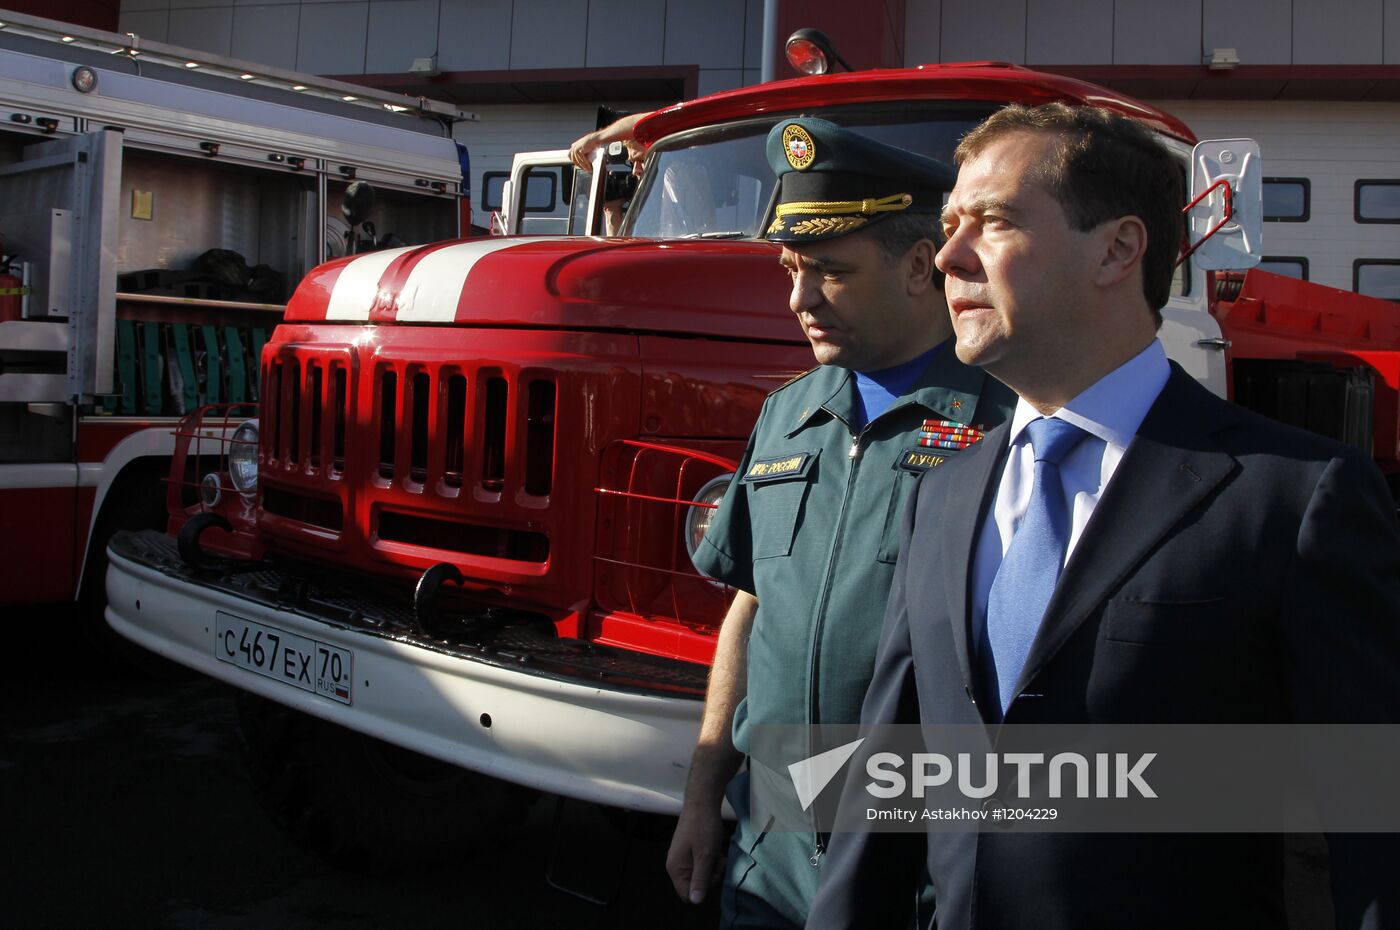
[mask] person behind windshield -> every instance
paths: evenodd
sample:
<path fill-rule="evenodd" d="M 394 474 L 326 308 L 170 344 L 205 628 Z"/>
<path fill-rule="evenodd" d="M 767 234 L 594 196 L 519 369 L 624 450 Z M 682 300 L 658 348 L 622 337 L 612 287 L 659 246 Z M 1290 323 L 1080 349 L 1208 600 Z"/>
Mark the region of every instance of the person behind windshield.
<path fill-rule="evenodd" d="M 645 149 L 637 143 L 634 137 L 634 130 L 637 123 L 653 111 L 625 115 L 602 128 L 586 134 L 573 142 L 569 149 L 570 160 L 580 171 L 593 172 L 592 156 L 600 146 L 605 147 L 614 142 L 621 142 L 625 147 L 633 176 L 640 178 Z M 624 214 L 623 208 L 627 198 L 619 197 L 604 202 L 605 235 L 613 236 L 619 232 Z"/>
<path fill-rule="evenodd" d="M 641 158 L 645 150 L 637 144 L 634 135 L 635 126 L 643 118 L 650 115 L 651 111 L 625 115 L 605 127 L 586 134 L 573 142 L 569 149 L 570 160 L 579 170 L 590 172 L 594 169 L 591 162 L 593 153 L 601 146 L 606 146 L 614 142 L 622 142 L 626 148 L 634 176 L 641 176 Z"/>

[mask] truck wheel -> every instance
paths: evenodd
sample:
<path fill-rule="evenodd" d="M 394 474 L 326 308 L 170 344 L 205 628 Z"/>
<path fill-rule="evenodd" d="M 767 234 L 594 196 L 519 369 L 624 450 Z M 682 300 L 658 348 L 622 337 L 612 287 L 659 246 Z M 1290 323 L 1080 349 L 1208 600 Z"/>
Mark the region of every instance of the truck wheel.
<path fill-rule="evenodd" d="M 147 459 L 130 466 L 118 476 L 106 495 L 89 543 L 78 603 L 78 613 L 85 637 L 99 663 L 109 669 L 116 668 L 153 681 L 182 681 L 197 677 L 196 673 L 138 646 L 115 632 L 107 623 L 104 615 L 107 602 L 105 581 L 108 565 L 107 546 L 113 535 L 122 530 L 164 529 L 168 521 L 164 478 L 169 472 L 169 460 Z"/>
<path fill-rule="evenodd" d="M 357 873 L 380 876 L 397 874 L 462 859 L 485 848 L 491 833 L 522 822 L 537 796 L 536 792 L 453 766 L 319 720 L 245 692 L 237 697 L 239 735 L 254 794 L 266 812 L 298 844 L 336 866 Z"/>

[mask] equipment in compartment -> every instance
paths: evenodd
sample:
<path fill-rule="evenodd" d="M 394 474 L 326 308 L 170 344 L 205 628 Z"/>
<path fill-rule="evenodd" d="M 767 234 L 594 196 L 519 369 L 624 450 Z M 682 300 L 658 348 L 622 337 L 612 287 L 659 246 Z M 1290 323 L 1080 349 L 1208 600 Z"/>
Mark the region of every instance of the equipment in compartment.
<path fill-rule="evenodd" d="M 286 275 L 265 264 L 250 266 L 244 256 L 234 250 L 215 248 L 201 253 L 187 270 L 159 268 L 119 273 L 117 288 L 120 293 L 168 296 L 199 300 L 278 304 L 286 300 Z"/>
<path fill-rule="evenodd" d="M 117 321 L 117 361 L 114 394 L 101 399 L 101 408 L 104 413 L 128 416 L 180 416 L 208 403 L 251 401 L 257 399 L 259 367 L 256 362 L 268 337 L 268 326 L 168 323 L 122 319 Z"/>

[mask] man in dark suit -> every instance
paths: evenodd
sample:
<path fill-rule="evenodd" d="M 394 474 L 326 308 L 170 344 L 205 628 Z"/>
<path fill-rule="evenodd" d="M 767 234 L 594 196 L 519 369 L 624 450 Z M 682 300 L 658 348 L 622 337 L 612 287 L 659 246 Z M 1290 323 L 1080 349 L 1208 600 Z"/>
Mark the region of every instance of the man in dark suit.
<path fill-rule="evenodd" d="M 960 358 L 993 374 L 1019 394 L 1014 418 L 952 464 L 925 479 L 910 507 L 863 724 L 1400 723 L 1400 529 L 1383 478 L 1365 456 L 1336 443 L 1263 419 L 1214 396 L 1167 360 L 1156 334 L 1179 246 L 1181 196 L 1179 166 L 1144 128 L 1104 111 L 1053 105 L 1004 109 L 968 135 L 957 152 L 960 173 L 943 215 L 948 242 L 939 253 Z M 1283 927 L 1282 835 L 932 832 L 919 834 L 846 833 L 833 836 L 809 927 L 899 926 L 920 865 L 925 863 L 937 892 L 939 930 L 963 928 Z M 1338 928 L 1400 922 L 1400 867 L 1388 838 L 1330 837 Z"/>

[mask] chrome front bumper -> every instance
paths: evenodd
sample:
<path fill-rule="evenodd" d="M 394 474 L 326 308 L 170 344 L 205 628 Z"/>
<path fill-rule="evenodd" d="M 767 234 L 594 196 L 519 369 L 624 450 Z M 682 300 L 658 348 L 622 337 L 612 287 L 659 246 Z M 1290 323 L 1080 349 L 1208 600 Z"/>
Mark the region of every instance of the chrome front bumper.
<path fill-rule="evenodd" d="M 151 651 L 249 692 L 383 740 L 488 775 L 547 792 L 638 811 L 675 814 L 679 809 L 702 709 L 705 668 L 519 631 L 469 643 L 433 640 L 395 620 L 405 608 L 386 602 L 383 612 L 363 609 L 363 598 L 350 604 L 308 597 L 303 579 L 293 607 L 286 595 L 289 581 L 269 566 L 244 564 L 223 572 L 191 571 L 178 560 L 173 539 L 152 531 L 118 534 L 109 549 L 107 621 L 117 632 Z M 353 704 L 345 705 L 215 658 L 217 611 L 354 652 Z"/>

